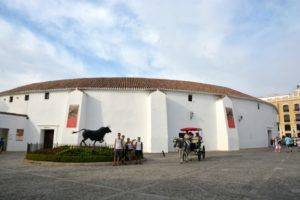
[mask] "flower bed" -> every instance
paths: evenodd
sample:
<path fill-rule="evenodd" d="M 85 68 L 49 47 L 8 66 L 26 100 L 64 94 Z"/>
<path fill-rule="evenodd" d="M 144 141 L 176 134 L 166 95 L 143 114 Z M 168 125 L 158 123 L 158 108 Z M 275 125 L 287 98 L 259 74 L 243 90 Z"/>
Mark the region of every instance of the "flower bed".
<path fill-rule="evenodd" d="M 84 147 L 64 146 L 63 146 L 51 149 L 40 150 L 32 152 L 28 152 L 26 155 L 26 159 L 30 160 L 41 161 L 63 162 L 112 162 L 114 153 L 112 148 L 106 147 L 98 147 L 94 148 L 90 147 Z"/>

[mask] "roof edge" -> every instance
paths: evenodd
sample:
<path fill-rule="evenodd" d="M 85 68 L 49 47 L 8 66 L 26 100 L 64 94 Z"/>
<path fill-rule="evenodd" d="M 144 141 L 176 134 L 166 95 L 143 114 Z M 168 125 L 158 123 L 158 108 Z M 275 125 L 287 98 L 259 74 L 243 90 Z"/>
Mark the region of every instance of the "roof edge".
<path fill-rule="evenodd" d="M 20 114 L 16 113 L 6 112 L 0 111 L 0 114 L 5 115 L 17 116 L 22 117 L 26 117 L 24 118 L 29 119 L 28 115 L 24 114 Z"/>
<path fill-rule="evenodd" d="M 50 91 L 62 91 L 78 89 L 97 89 L 108 90 L 106 89 L 115 90 L 154 90 L 179 91 L 210 94 L 234 96 L 257 101 L 257 98 L 252 96 L 227 87 L 214 85 L 206 83 L 202 83 L 193 81 L 178 80 L 155 78 L 129 77 L 97 77 L 93 78 L 84 78 L 68 79 L 47 81 L 29 84 L 12 89 L 0 92 L 0 96 L 5 96 L 21 94 L 32 93 L 36 93 Z M 100 84 L 96 85 L 98 81 Z"/>

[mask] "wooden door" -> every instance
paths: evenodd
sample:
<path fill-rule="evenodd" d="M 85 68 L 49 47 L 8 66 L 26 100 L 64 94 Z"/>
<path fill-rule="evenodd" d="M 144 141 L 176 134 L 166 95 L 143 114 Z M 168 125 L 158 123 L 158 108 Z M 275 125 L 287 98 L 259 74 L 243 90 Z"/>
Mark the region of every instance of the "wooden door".
<path fill-rule="evenodd" d="M 44 130 L 44 149 L 46 149 L 53 148 L 53 142 L 54 134 L 54 130 Z"/>

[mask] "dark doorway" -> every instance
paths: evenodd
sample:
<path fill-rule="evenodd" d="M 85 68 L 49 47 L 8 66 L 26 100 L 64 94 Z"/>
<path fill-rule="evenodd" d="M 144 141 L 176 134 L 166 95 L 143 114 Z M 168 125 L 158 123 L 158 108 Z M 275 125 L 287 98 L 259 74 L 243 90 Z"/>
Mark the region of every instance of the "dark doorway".
<path fill-rule="evenodd" d="M 54 148 L 53 147 L 53 142 L 54 134 L 54 130 L 48 129 L 50 130 L 44 130 L 44 149 Z"/>
<path fill-rule="evenodd" d="M 1 137 L 4 141 L 3 151 L 6 151 L 7 148 L 8 136 L 9 129 L 4 128 L 0 128 L 0 139 Z"/>
<path fill-rule="evenodd" d="M 272 147 L 273 142 L 272 139 L 273 139 L 272 136 L 272 130 L 268 130 L 267 132 L 268 136 L 268 146 L 271 147 Z"/>

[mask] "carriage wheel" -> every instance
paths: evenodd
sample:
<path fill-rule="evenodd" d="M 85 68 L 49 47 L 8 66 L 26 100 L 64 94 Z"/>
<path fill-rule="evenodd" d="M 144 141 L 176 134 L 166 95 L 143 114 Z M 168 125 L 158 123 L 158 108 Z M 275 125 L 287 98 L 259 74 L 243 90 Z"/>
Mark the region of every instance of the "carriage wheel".
<path fill-rule="evenodd" d="M 205 146 L 203 146 L 202 151 L 202 158 L 205 159 Z"/>

